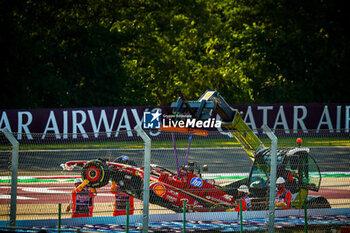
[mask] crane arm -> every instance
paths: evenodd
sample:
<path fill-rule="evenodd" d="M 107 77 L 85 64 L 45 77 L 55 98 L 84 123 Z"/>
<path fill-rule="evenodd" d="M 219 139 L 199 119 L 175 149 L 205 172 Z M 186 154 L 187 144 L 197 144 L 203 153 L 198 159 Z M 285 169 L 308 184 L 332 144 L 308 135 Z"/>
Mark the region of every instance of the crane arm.
<path fill-rule="evenodd" d="M 174 113 L 185 113 L 190 110 L 191 115 L 194 114 L 197 119 L 205 120 L 211 117 L 213 111 L 217 112 L 217 113 L 222 119 L 222 127 L 223 127 L 230 131 L 230 132 L 241 145 L 251 159 L 254 160 L 254 153 L 259 150 L 265 147 L 260 140 L 250 128 L 243 120 L 241 115 L 237 109 L 230 107 L 217 91 L 213 90 L 208 90 L 196 101 L 190 101 L 184 100 L 180 97 L 177 102 L 172 103 L 171 106 Z"/>

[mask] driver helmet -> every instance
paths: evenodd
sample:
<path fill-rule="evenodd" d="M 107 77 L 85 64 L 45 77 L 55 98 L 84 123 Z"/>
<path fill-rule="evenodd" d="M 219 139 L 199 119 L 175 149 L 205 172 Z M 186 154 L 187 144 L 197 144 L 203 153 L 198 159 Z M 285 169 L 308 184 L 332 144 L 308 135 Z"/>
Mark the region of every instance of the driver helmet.
<path fill-rule="evenodd" d="M 135 163 L 132 159 L 131 161 L 128 156 L 125 155 L 118 157 L 113 161 L 117 163 L 125 164 L 133 166 L 137 166 L 136 161 Z"/>
<path fill-rule="evenodd" d="M 128 156 L 122 155 L 124 156 L 120 156 L 115 159 L 115 162 L 119 163 L 128 164 L 129 158 Z"/>
<path fill-rule="evenodd" d="M 74 184 L 81 183 L 84 181 L 80 178 L 76 178 L 74 181 Z"/>
<path fill-rule="evenodd" d="M 276 179 L 276 184 L 284 184 L 285 183 L 285 179 L 282 177 L 278 177 L 277 181 Z"/>
<path fill-rule="evenodd" d="M 249 194 L 249 189 L 247 185 L 242 185 L 237 189 L 240 193 L 241 192 Z"/>

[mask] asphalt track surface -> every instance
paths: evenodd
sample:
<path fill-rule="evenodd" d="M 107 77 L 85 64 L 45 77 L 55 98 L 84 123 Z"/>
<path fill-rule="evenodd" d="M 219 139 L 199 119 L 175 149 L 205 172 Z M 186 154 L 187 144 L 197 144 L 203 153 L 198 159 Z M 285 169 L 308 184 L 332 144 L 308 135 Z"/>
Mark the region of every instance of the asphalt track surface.
<path fill-rule="evenodd" d="M 137 163 L 141 168 L 143 164 L 144 151 L 141 149 L 135 149 L 95 150 L 56 150 L 34 151 L 20 151 L 19 156 L 19 174 L 24 171 L 28 175 L 32 175 L 49 173 L 62 173 L 62 169 L 59 165 L 71 160 L 92 160 L 98 158 L 108 158 L 112 160 L 119 156 L 126 155 Z M 209 169 L 208 173 L 249 173 L 252 162 L 242 148 L 192 148 L 189 153 L 188 161 L 197 162 L 199 166 L 208 165 Z M 350 147 L 311 147 L 310 153 L 316 161 L 319 167 L 321 172 L 334 171 L 350 171 Z M 176 163 L 174 149 L 170 148 L 168 149 L 152 149 L 151 156 L 151 163 L 160 165 L 172 170 L 176 171 Z M 9 161 L 9 153 L 0 152 L 0 172 L 5 172 L 10 170 Z M 187 149 L 181 148 L 176 151 L 180 166 L 184 164 Z"/>
<path fill-rule="evenodd" d="M 63 171 L 60 165 L 70 160 L 90 160 L 102 157 L 108 157 L 115 158 L 122 155 L 126 155 L 135 160 L 138 165 L 142 167 L 144 154 L 143 150 L 132 150 L 73 150 L 68 151 L 64 150 L 38 151 L 21 151 L 19 157 L 19 173 L 25 172 L 29 175 L 68 175 L 79 174 L 79 170 L 75 171 Z M 195 161 L 200 165 L 208 164 L 209 168 L 209 173 L 249 173 L 252 162 L 241 148 L 215 148 L 209 149 L 194 148 L 190 150 L 189 161 Z M 67 203 L 70 199 L 70 194 L 73 187 L 71 183 L 32 183 L 30 184 L 20 183 L 18 187 L 18 204 L 24 204 L 39 203 L 43 204 L 62 203 Z M 349 171 L 350 165 L 350 147 L 320 147 L 316 148 L 310 148 L 310 152 L 317 162 L 321 171 Z M 176 171 L 174 149 L 153 149 L 151 163 L 159 164 Z M 350 190 L 340 190 L 324 187 L 316 194 L 332 199 L 350 198 Z M 109 189 L 109 185 L 98 190 L 99 194 L 95 201 L 97 202 L 113 202 L 113 196 Z M 0 204 L 7 204 L 10 192 L 9 185 L 0 185 Z M 179 163 L 183 164 L 187 149 L 177 149 Z M 2 168 L 1 171 L 5 171 L 4 161 L 1 164 Z M 2 161 L 6 157 L 2 155 Z"/>

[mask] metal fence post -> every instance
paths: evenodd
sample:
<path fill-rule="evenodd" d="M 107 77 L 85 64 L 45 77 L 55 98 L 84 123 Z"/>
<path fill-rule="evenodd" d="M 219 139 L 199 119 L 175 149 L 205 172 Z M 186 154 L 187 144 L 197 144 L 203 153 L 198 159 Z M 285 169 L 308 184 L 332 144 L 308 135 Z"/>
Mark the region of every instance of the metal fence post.
<path fill-rule="evenodd" d="M 16 213 L 17 193 L 17 181 L 18 175 L 18 160 L 19 144 L 18 142 L 12 134 L 7 128 L 4 128 L 1 130 L 12 145 L 12 150 L 11 171 L 11 192 L 10 213 L 10 226 L 16 226 Z"/>
<path fill-rule="evenodd" d="M 129 225 L 130 211 L 130 206 L 129 201 L 127 201 L 126 206 L 126 233 L 129 233 Z"/>
<path fill-rule="evenodd" d="M 275 212 L 275 199 L 277 171 L 277 138 L 270 128 L 266 125 L 264 125 L 266 124 L 262 125 L 262 128 L 266 133 L 271 140 L 271 149 L 270 154 L 271 152 L 270 159 L 271 157 L 270 172 L 270 180 L 269 211 L 269 223 L 268 228 L 270 233 L 274 233 Z"/>
<path fill-rule="evenodd" d="M 307 201 L 305 198 L 304 203 L 304 232 L 307 233 L 308 233 L 308 223 L 307 208 Z"/>
<path fill-rule="evenodd" d="M 58 233 L 62 232 L 61 231 L 61 211 L 62 207 L 61 209 L 62 204 L 60 202 L 58 205 Z"/>
<path fill-rule="evenodd" d="M 136 125 L 134 129 L 138 133 L 145 143 L 144 165 L 144 174 L 143 195 L 143 218 L 142 222 L 143 226 L 142 231 L 143 233 L 147 233 L 148 231 L 149 217 L 149 208 L 150 178 L 150 169 L 151 149 L 151 140 L 142 128 L 138 125 Z"/>
<path fill-rule="evenodd" d="M 186 233 L 186 201 L 183 201 L 183 233 Z"/>
<path fill-rule="evenodd" d="M 242 200 L 239 200 L 239 211 L 240 225 L 240 233 L 243 233 L 243 220 L 242 211 L 243 213 L 242 206 Z"/>

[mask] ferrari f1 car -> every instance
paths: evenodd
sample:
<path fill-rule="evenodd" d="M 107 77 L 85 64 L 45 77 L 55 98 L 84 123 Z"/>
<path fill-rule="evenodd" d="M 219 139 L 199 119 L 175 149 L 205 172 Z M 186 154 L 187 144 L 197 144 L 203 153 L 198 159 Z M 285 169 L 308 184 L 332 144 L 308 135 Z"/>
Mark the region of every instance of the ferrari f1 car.
<path fill-rule="evenodd" d="M 183 202 L 186 201 L 186 206 L 188 211 L 195 211 L 200 212 L 215 211 L 219 209 L 232 209 L 235 198 L 201 177 L 200 169 L 195 162 L 191 163 L 179 170 L 178 174 L 158 165 L 151 164 L 150 183 L 150 203 L 159 205 L 179 213 L 183 211 Z M 90 180 L 89 186 L 97 188 L 105 186 L 111 178 L 117 182 L 119 190 L 129 195 L 142 200 L 144 171 L 144 167 L 137 167 L 133 160 L 129 160 L 127 156 L 122 156 L 113 161 L 107 161 L 104 159 L 99 159 L 88 161 L 70 161 L 61 166 L 65 169 L 69 170 L 75 167 L 82 167 L 82 178 Z"/>
<path fill-rule="evenodd" d="M 240 185 L 245 184 L 249 187 L 253 208 L 257 210 L 268 209 L 268 198 L 270 170 L 270 149 L 266 147 L 243 120 L 239 112 L 228 105 L 218 92 L 208 89 L 198 101 L 187 101 L 183 96 L 171 105 L 174 113 L 184 113 L 201 120 L 205 120 L 212 116 L 212 111 L 216 111 L 223 120 L 222 126 L 228 129 L 245 150 L 250 158 L 254 161 L 248 178 L 220 186 L 203 178 L 202 173 L 207 167 L 200 168 L 197 163 L 192 162 L 181 168 L 177 167 L 177 172 L 171 171 L 161 166 L 152 164 L 150 176 L 150 203 L 159 205 L 177 212 L 183 212 L 183 202 L 186 201 L 187 211 L 205 212 L 212 211 L 232 211 L 235 206 L 235 200 L 239 198 L 237 190 Z M 305 202 L 311 208 L 331 208 L 325 197 L 308 195 L 308 190 L 319 191 L 321 177 L 319 169 L 315 161 L 310 154 L 308 148 L 296 147 L 298 148 L 279 148 L 277 156 L 277 176 L 285 177 L 287 181 L 287 187 L 291 190 L 293 198 L 292 207 L 301 209 Z M 90 161 L 70 161 L 61 166 L 65 169 L 71 169 L 76 166 L 82 167 L 82 178 L 90 181 L 89 186 L 97 188 L 105 186 L 111 178 L 118 183 L 119 190 L 139 199 L 143 198 L 143 188 L 144 168 L 136 166 L 135 162 L 125 157 L 118 157 L 114 162 L 103 159 L 98 159 Z"/>

